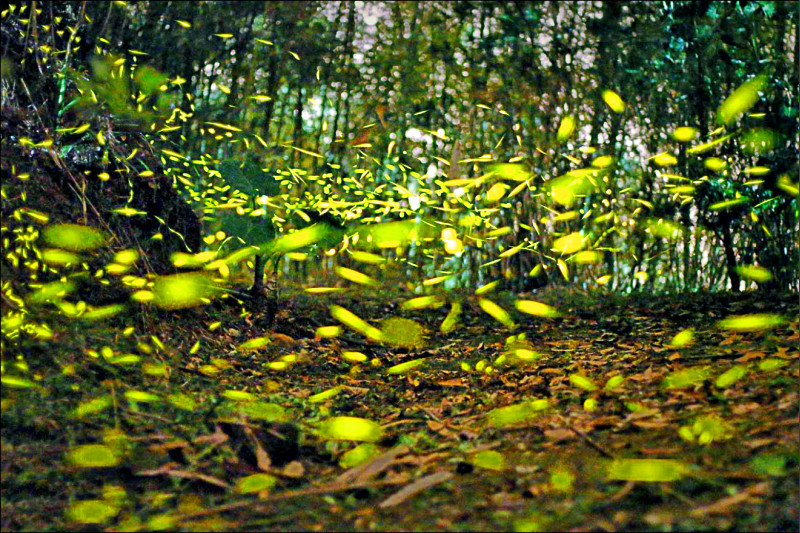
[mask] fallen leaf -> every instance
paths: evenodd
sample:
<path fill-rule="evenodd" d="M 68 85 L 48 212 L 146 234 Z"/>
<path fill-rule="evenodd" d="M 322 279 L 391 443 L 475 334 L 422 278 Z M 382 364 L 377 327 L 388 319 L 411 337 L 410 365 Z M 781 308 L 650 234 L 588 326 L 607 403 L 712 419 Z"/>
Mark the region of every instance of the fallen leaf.
<path fill-rule="evenodd" d="M 229 438 L 227 434 L 217 425 L 213 434 L 199 437 L 193 441 L 197 444 L 220 444 L 226 442 Z"/>
<path fill-rule="evenodd" d="M 769 445 L 776 441 L 776 439 L 768 438 L 763 438 L 761 439 L 757 439 L 749 441 L 744 441 L 745 446 L 751 449 L 755 449 Z"/>
<path fill-rule="evenodd" d="M 415 481 L 394 494 L 379 504 L 379 508 L 383 509 L 401 504 L 409 498 L 428 488 L 451 479 L 454 475 L 450 472 L 444 471 L 440 471 L 433 474 L 426 476 Z"/>
<path fill-rule="evenodd" d="M 461 378 L 457 379 L 445 380 L 436 382 L 439 386 L 448 387 L 468 387 Z"/>
<path fill-rule="evenodd" d="M 558 429 L 546 430 L 544 431 L 544 435 L 550 440 L 557 442 L 574 439 L 576 435 L 572 430 L 564 428 L 556 428 Z"/>
<path fill-rule="evenodd" d="M 643 448 L 640 450 L 642 454 L 647 455 L 655 455 L 659 456 L 666 455 L 674 455 L 682 452 L 681 448 L 674 448 L 657 447 L 653 448 Z"/>
<path fill-rule="evenodd" d="M 754 359 L 762 359 L 767 355 L 763 352 L 757 351 L 748 351 L 741 357 L 735 360 L 740 363 L 747 362 Z"/>
<path fill-rule="evenodd" d="M 272 333 L 270 337 L 273 345 L 280 346 L 292 346 L 298 343 L 298 341 L 287 335 L 278 333 Z"/>
<path fill-rule="evenodd" d="M 304 475 L 305 471 L 303 465 L 298 461 L 292 461 L 283 467 L 282 474 L 287 477 L 292 478 L 300 478 Z"/>

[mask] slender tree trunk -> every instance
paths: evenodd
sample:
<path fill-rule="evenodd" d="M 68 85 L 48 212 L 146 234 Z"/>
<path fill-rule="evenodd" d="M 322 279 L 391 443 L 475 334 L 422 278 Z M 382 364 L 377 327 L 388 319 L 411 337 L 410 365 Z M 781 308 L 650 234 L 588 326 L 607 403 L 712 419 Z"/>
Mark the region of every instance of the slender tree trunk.
<path fill-rule="evenodd" d="M 302 116 L 303 110 L 303 90 L 302 83 L 298 83 L 296 100 L 294 114 L 294 119 L 293 142 L 295 146 L 298 146 L 302 138 L 303 126 L 303 120 Z M 293 150 L 292 157 L 292 161 L 293 167 L 297 165 L 299 152 Z"/>
<path fill-rule="evenodd" d="M 740 275 L 736 272 L 737 262 L 733 245 L 731 231 L 729 222 L 724 222 L 720 228 L 720 233 L 726 260 L 726 265 L 733 292 L 740 292 Z"/>

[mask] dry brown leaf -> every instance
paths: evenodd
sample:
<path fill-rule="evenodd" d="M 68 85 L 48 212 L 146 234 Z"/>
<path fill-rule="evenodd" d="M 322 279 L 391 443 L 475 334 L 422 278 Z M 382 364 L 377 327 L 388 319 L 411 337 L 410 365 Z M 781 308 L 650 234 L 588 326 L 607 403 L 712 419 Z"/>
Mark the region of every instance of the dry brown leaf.
<path fill-rule="evenodd" d="M 428 488 L 451 479 L 454 475 L 450 472 L 444 471 L 440 471 L 433 474 L 426 476 L 415 481 L 394 494 L 379 504 L 379 507 L 383 509 L 401 504 L 409 498 Z"/>
<path fill-rule="evenodd" d="M 538 370 L 539 375 L 540 374 L 562 374 L 563 370 L 562 369 L 554 368 L 545 368 Z"/>
<path fill-rule="evenodd" d="M 588 421 L 589 426 L 595 429 L 599 429 L 616 426 L 621 420 L 619 416 L 611 415 L 604 416 L 598 417 Z"/>
<path fill-rule="evenodd" d="M 735 360 L 738 362 L 743 363 L 755 359 L 761 359 L 765 357 L 766 353 L 759 351 L 748 351 L 741 357 Z"/>
<path fill-rule="evenodd" d="M 742 404 L 733 406 L 732 409 L 733 414 L 740 415 L 746 414 L 755 411 L 759 410 L 763 407 L 761 405 L 755 402 L 749 402 Z"/>
<path fill-rule="evenodd" d="M 432 421 L 427 421 L 427 425 L 430 430 L 433 431 L 439 431 L 445 428 L 445 424 L 441 422 L 434 421 L 430 420 Z"/>
<path fill-rule="evenodd" d="M 184 440 L 178 440 L 174 441 L 166 442 L 164 443 L 154 444 L 148 447 L 149 450 L 156 453 L 161 452 L 167 452 L 174 449 L 188 448 L 190 447 L 188 442 Z"/>
<path fill-rule="evenodd" d="M 223 432 L 219 426 L 216 426 L 214 434 L 199 437 L 193 441 L 197 444 L 220 444 L 226 442 L 229 438 L 227 434 Z"/>
<path fill-rule="evenodd" d="M 245 425 L 241 425 L 242 429 L 247 436 L 253 448 L 254 453 L 257 462 L 257 466 L 260 470 L 265 472 L 271 469 L 272 463 L 270 456 L 264 449 L 251 428 Z"/>
<path fill-rule="evenodd" d="M 300 478 L 305 474 L 305 470 L 302 464 L 298 461 L 292 461 L 283 467 L 282 474 L 283 475 L 290 478 Z"/>
<path fill-rule="evenodd" d="M 751 449 L 754 449 L 769 445 L 776 441 L 776 439 L 770 438 L 761 438 L 763 439 L 748 440 L 744 441 L 744 445 Z"/>
<path fill-rule="evenodd" d="M 459 378 L 457 379 L 453 379 L 440 381 L 436 382 L 439 386 L 448 387 L 468 387 L 468 385 L 464 383 L 463 379 Z"/>
<path fill-rule="evenodd" d="M 270 336 L 272 343 L 277 346 L 291 346 L 296 345 L 298 341 L 291 337 L 287 335 L 278 333 L 272 333 Z"/>
<path fill-rule="evenodd" d="M 647 455 L 665 456 L 678 454 L 682 452 L 681 448 L 673 447 L 675 448 L 657 447 L 652 448 L 643 448 L 640 450 L 642 454 Z"/>
<path fill-rule="evenodd" d="M 657 420 L 637 420 L 632 422 L 632 425 L 644 429 L 656 429 L 664 427 L 669 424 L 668 422 Z"/>
<path fill-rule="evenodd" d="M 550 440 L 557 442 L 574 439 L 577 435 L 571 429 L 561 428 L 556 428 L 558 429 L 545 430 L 544 435 Z"/>

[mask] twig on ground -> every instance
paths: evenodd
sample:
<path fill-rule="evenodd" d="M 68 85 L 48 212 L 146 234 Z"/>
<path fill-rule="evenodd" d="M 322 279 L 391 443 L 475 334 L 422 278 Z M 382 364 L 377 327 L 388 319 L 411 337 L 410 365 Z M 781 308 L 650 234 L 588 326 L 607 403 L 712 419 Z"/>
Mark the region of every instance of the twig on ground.
<path fill-rule="evenodd" d="M 614 457 L 611 453 L 607 451 L 594 441 L 587 435 L 581 431 L 570 425 L 564 417 L 560 415 L 556 416 L 563 422 L 565 426 L 576 434 L 584 440 L 588 444 L 602 455 L 605 457 L 614 459 Z"/>

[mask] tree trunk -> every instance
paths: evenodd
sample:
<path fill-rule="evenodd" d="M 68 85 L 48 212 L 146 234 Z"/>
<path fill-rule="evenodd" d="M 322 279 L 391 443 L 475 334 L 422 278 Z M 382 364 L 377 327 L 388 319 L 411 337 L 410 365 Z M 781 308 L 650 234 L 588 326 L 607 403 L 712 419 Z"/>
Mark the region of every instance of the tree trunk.
<path fill-rule="evenodd" d="M 733 292 L 740 292 L 740 277 L 736 270 L 737 264 L 735 252 L 733 246 L 732 238 L 729 221 L 724 221 L 719 229 L 723 246 L 726 262 L 726 266 Z"/>

